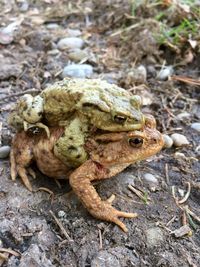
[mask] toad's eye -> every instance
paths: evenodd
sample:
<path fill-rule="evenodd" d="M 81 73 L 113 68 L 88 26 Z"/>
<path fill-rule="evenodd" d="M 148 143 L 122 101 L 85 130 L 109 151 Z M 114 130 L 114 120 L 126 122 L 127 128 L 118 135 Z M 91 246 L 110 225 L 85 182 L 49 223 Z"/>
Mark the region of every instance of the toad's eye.
<path fill-rule="evenodd" d="M 28 132 L 34 135 L 37 135 L 41 133 L 41 129 L 37 127 L 32 127 L 28 129 Z"/>
<path fill-rule="evenodd" d="M 139 137 L 134 137 L 136 138 L 130 138 L 129 141 L 130 146 L 138 148 L 142 146 L 143 142 L 143 139 Z"/>
<path fill-rule="evenodd" d="M 126 117 L 121 116 L 117 115 L 114 116 L 114 121 L 119 124 L 123 124 L 126 120 Z"/>

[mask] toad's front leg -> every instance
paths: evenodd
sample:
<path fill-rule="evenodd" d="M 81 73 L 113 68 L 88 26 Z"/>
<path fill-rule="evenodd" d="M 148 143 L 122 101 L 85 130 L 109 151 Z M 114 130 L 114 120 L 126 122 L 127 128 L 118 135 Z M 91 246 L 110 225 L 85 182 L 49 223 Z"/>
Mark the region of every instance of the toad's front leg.
<path fill-rule="evenodd" d="M 119 169 L 116 171 L 110 170 L 97 163 L 92 161 L 93 160 L 88 160 L 72 173 L 69 180 L 72 187 L 74 191 L 81 200 L 84 205 L 93 216 L 99 219 L 110 221 L 116 224 L 121 227 L 123 231 L 127 232 L 128 231 L 125 225 L 120 221 L 118 217 L 133 218 L 138 215 L 135 213 L 128 213 L 116 210 L 108 201 L 102 201 L 95 189 L 92 185 L 90 181 L 109 178 L 120 171 Z M 124 167 L 120 168 L 124 170 Z"/>

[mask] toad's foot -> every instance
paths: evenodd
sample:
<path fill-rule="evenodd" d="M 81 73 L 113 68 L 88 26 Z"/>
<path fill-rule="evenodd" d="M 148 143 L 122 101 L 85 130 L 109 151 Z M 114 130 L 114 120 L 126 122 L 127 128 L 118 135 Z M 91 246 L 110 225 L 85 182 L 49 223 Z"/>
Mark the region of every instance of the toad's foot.
<path fill-rule="evenodd" d="M 27 174 L 27 170 L 25 168 L 21 167 L 19 167 L 17 171 L 18 173 L 18 174 L 22 180 L 24 184 L 27 188 L 29 191 L 33 191 L 32 188 L 32 186 L 30 182 Z"/>
<path fill-rule="evenodd" d="M 128 232 L 128 230 L 124 223 L 121 222 L 118 217 L 130 218 L 134 218 L 137 217 L 137 213 L 129 213 L 121 211 L 118 210 L 113 207 L 106 201 L 104 202 L 102 201 L 100 206 L 98 206 L 98 208 L 94 210 L 94 209 L 89 210 L 90 213 L 95 217 L 99 219 L 100 219 L 112 222 L 119 226 L 124 232 Z"/>
<path fill-rule="evenodd" d="M 109 178 L 113 173 L 109 170 L 91 160 L 88 160 L 78 168 L 70 175 L 69 180 L 72 187 L 74 191 L 80 199 L 84 205 L 90 213 L 92 215 L 97 218 L 112 222 L 118 225 L 122 230 L 126 232 L 128 231 L 125 225 L 120 221 L 118 217 L 130 218 L 134 218 L 138 215 L 134 213 L 128 213 L 121 211 L 116 210 L 115 208 L 110 205 L 113 200 L 113 195 L 107 201 L 102 201 L 95 189 L 91 183 L 91 181 Z"/>
<path fill-rule="evenodd" d="M 29 140 L 24 131 L 20 133 L 17 133 L 13 141 L 10 154 L 11 174 L 11 178 L 14 182 L 16 179 L 17 175 L 19 175 L 27 189 L 31 191 L 32 191 L 32 187 L 28 176 L 29 175 L 35 178 L 35 173 L 29 166 L 33 157 L 33 155 L 31 147 L 31 140 Z"/>

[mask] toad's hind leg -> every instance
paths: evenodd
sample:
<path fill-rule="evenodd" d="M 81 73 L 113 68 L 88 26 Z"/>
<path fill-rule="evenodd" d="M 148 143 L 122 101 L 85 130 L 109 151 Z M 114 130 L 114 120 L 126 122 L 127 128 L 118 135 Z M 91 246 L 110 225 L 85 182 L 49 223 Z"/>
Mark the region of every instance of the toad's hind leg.
<path fill-rule="evenodd" d="M 13 140 L 11 150 L 10 156 L 11 172 L 11 177 L 13 181 L 16 180 L 17 175 L 19 175 L 27 189 L 31 191 L 32 191 L 32 187 L 28 177 L 27 173 L 29 173 L 29 169 L 28 168 L 30 164 L 33 157 L 32 147 L 32 143 L 30 139 L 28 138 L 24 132 L 20 133 L 18 133 Z"/>
<path fill-rule="evenodd" d="M 111 206 L 111 201 L 112 203 L 113 198 L 109 199 L 106 201 L 102 201 L 94 188 L 91 183 L 92 180 L 98 180 L 108 178 L 116 174 L 116 169 L 115 171 L 110 169 L 109 171 L 105 168 L 99 164 L 88 160 L 77 169 L 71 174 L 69 180 L 72 187 L 74 191 L 78 196 L 84 205 L 93 216 L 97 218 L 112 222 L 118 225 L 122 230 L 126 232 L 128 231 L 126 227 L 119 219 L 119 217 L 129 218 L 133 218 L 138 215 L 135 213 L 128 213 L 121 211 L 116 210 L 115 208 Z M 117 173 L 124 168 L 123 166 L 122 168 L 117 170 Z"/>

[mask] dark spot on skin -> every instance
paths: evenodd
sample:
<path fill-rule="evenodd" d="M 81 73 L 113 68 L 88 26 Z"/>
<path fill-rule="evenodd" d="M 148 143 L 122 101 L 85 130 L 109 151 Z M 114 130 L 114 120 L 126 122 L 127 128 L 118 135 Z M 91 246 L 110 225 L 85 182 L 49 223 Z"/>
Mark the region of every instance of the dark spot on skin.
<path fill-rule="evenodd" d="M 42 154 L 46 154 L 46 150 L 44 149 L 42 149 L 41 152 Z"/>
<path fill-rule="evenodd" d="M 69 137 L 69 140 L 73 140 L 73 137 Z"/>
<path fill-rule="evenodd" d="M 38 115 L 41 116 L 42 114 L 42 112 L 38 112 Z"/>
<path fill-rule="evenodd" d="M 83 103 L 82 107 L 83 106 L 85 108 L 90 108 L 96 110 L 101 111 L 100 107 L 97 105 L 90 103 Z"/>
<path fill-rule="evenodd" d="M 26 115 L 30 116 L 31 115 L 30 111 L 26 113 L 28 114 Z"/>
<path fill-rule="evenodd" d="M 79 154 L 75 157 L 78 159 L 82 156 Z"/>
<path fill-rule="evenodd" d="M 76 150 L 76 147 L 71 145 L 71 146 L 68 147 L 68 150 Z"/>

